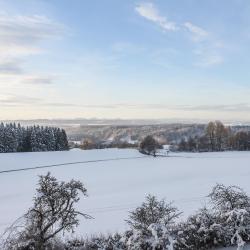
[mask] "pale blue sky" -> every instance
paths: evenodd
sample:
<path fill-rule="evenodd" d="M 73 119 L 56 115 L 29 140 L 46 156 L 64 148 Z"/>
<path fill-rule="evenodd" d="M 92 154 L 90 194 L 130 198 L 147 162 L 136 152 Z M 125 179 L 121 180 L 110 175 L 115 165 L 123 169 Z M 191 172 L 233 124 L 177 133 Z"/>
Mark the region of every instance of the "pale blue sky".
<path fill-rule="evenodd" d="M 1 106 L 0 115 L 2 119 L 55 118 L 93 117 L 104 118 L 157 118 L 216 119 L 242 121 L 250 120 L 250 14 L 250 2 L 246 0 L 155 0 L 143 1 L 119 0 L 0 0 L 0 102 Z"/>

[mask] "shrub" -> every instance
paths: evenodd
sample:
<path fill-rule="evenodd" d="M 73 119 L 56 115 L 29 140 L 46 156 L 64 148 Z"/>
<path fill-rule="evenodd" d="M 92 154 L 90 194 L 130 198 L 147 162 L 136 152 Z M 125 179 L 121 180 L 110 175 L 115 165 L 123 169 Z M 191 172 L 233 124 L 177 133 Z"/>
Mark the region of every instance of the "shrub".
<path fill-rule="evenodd" d="M 148 136 L 144 138 L 140 144 L 139 149 L 140 152 L 145 154 L 152 155 L 156 156 L 156 153 L 157 149 L 161 149 L 162 147 L 152 136 Z"/>
<path fill-rule="evenodd" d="M 244 246 L 246 242 L 249 242 L 250 238 L 250 199 L 244 191 L 238 187 L 234 186 L 229 186 L 227 187 L 218 183 L 212 190 L 209 196 L 213 205 L 213 210 L 216 217 L 219 222 L 224 229 L 224 237 L 227 245 L 232 245 L 237 244 L 239 250 Z"/>
<path fill-rule="evenodd" d="M 176 226 L 176 233 L 177 237 L 176 238 L 175 249 L 179 249 L 182 250 L 186 249 L 199 250 L 210 249 L 214 247 L 224 245 L 225 240 L 224 239 L 224 231 L 223 226 L 217 223 L 217 219 L 213 212 L 208 210 L 207 208 L 203 208 L 193 215 L 189 217 L 186 221 L 181 223 Z"/>

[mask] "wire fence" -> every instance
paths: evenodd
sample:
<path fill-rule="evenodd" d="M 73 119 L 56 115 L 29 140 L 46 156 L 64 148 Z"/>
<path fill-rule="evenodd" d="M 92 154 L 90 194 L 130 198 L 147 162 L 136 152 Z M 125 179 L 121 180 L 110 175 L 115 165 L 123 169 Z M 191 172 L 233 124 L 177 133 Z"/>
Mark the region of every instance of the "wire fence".
<path fill-rule="evenodd" d="M 147 157 L 149 156 L 140 156 L 136 157 L 129 157 L 111 158 L 104 159 L 92 160 L 83 161 L 71 162 L 63 163 L 46 165 L 23 168 L 9 169 L 4 170 L 0 170 L 0 174 L 2 174 L 14 172 L 28 171 L 31 170 L 48 168 L 64 166 L 69 165 L 84 164 L 101 162 L 116 161 L 123 160 L 140 159 Z"/>

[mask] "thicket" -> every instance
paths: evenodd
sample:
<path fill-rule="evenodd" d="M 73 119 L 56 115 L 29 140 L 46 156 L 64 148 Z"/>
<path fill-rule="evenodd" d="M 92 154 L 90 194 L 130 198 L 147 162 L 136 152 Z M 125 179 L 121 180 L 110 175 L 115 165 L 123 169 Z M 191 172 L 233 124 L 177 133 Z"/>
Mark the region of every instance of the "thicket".
<path fill-rule="evenodd" d="M 44 176 L 40 176 L 38 186 L 33 205 L 24 216 L 22 224 L 14 224 L 6 231 L 5 238 L 1 243 L 0 247 L 4 250 L 62 250 L 162 250 L 166 249 L 171 250 L 182 250 L 186 249 L 195 250 L 200 250 L 213 249 L 218 247 L 237 246 L 238 250 L 243 249 L 244 245 L 250 241 L 250 198 L 241 188 L 234 186 L 225 186 L 221 184 L 214 186 L 211 192 L 208 196 L 208 207 L 203 207 L 184 221 L 180 221 L 180 212 L 174 205 L 163 200 L 158 200 L 154 195 L 148 195 L 142 205 L 130 212 L 126 221 L 130 229 L 122 233 L 117 233 L 113 235 L 107 235 L 93 236 L 89 238 L 76 238 L 68 240 L 64 239 L 64 232 L 73 232 L 80 222 L 78 216 L 82 216 L 88 219 L 92 218 L 88 215 L 83 213 L 76 209 L 76 204 L 79 200 L 81 194 L 86 196 L 87 190 L 81 182 L 73 180 L 66 182 L 59 182 L 49 174 Z"/>

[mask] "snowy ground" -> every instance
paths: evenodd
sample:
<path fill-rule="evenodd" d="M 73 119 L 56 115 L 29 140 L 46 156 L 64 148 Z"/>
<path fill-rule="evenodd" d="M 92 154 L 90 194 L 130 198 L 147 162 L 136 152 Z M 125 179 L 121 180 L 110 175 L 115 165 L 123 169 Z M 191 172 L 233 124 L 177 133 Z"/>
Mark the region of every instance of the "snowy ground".
<path fill-rule="evenodd" d="M 95 219 L 81 222 L 78 231 L 81 235 L 97 233 L 104 233 L 124 230 L 126 226 L 124 221 L 127 217 L 128 211 L 141 204 L 146 194 L 154 194 L 161 198 L 165 198 L 170 201 L 174 201 L 180 210 L 184 212 L 184 217 L 191 213 L 206 203 L 205 197 L 216 183 L 222 183 L 228 185 L 239 185 L 250 195 L 249 179 L 250 175 L 250 152 L 224 152 L 222 153 L 182 153 L 176 154 L 170 153 L 170 157 L 149 157 L 111 161 L 72 165 L 59 166 L 52 168 L 0 174 L 0 233 L 31 206 L 32 198 L 34 194 L 38 175 L 47 173 L 49 171 L 60 180 L 69 180 L 73 178 L 83 181 L 88 191 L 89 197 L 80 201 L 79 206 L 80 210 L 93 216 Z M 142 156 L 136 150 L 122 149 L 109 149 L 105 150 L 91 150 L 87 151 L 75 150 L 67 152 L 27 153 L 7 154 L 0 154 L 0 171 L 4 170 L 70 162 L 126 157 L 135 157 Z"/>
<path fill-rule="evenodd" d="M 221 248 L 215 250 L 235 250 L 238 248 L 235 246 L 231 246 L 233 247 Z M 250 245 L 245 245 L 243 250 L 250 250 Z"/>

